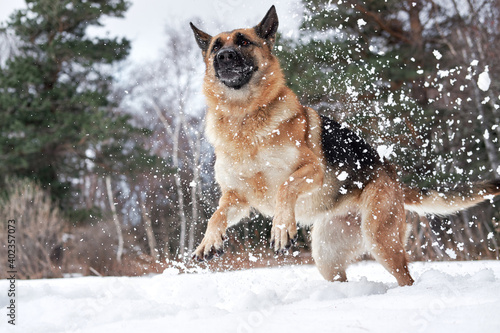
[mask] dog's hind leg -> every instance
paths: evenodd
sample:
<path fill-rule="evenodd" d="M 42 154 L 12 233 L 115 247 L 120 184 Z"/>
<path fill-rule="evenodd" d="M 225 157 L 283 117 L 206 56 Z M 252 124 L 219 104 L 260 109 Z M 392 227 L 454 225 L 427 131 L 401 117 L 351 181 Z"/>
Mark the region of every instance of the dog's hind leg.
<path fill-rule="evenodd" d="M 364 251 L 360 228 L 360 216 L 353 214 L 349 214 L 344 216 L 338 216 L 320 221 L 314 223 L 311 236 L 312 240 L 312 255 L 319 271 L 326 280 L 347 282 L 346 270 L 347 266 L 355 260 Z"/>
<path fill-rule="evenodd" d="M 408 267 L 408 261 L 405 249 L 406 237 L 406 217 L 404 208 L 402 191 L 399 184 L 382 171 L 378 178 L 371 183 L 367 185 L 363 192 L 361 208 L 362 212 L 362 220 L 361 227 L 363 238 L 367 248 L 378 262 L 384 266 L 397 280 L 400 286 L 412 285 L 414 281 L 411 276 Z"/>

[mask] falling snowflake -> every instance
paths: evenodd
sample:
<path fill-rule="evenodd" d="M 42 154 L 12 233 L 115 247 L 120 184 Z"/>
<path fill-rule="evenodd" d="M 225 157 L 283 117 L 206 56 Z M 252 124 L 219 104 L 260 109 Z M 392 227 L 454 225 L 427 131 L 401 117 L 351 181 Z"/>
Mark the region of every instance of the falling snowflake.
<path fill-rule="evenodd" d="M 448 256 L 452 259 L 456 259 L 457 257 L 456 253 L 453 249 L 447 248 L 445 251 Z"/>
<path fill-rule="evenodd" d="M 343 171 L 337 176 L 338 180 L 342 181 L 346 180 L 349 175 L 346 171 Z"/>
<path fill-rule="evenodd" d="M 361 28 L 368 23 L 366 21 L 362 19 L 358 19 L 357 23 L 359 28 Z"/>
<path fill-rule="evenodd" d="M 437 60 L 440 60 L 442 58 L 442 54 L 437 50 L 435 50 L 434 49 L 433 54 Z"/>
<path fill-rule="evenodd" d="M 477 83 L 480 90 L 481 89 L 482 91 L 486 91 L 489 89 L 491 81 L 490 77 L 488 73 L 488 67 L 486 66 L 484 71 L 480 74 L 479 74 Z"/>

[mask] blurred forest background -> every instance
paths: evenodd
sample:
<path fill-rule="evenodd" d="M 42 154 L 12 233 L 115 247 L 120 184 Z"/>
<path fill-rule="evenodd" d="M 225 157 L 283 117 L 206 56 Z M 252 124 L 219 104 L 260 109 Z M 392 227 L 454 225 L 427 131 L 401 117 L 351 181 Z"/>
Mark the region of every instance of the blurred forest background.
<path fill-rule="evenodd" d="M 123 17 L 129 5 L 126 0 L 26 0 L 27 8 L 13 13 L 0 32 L 0 276 L 7 271 L 7 220 L 16 219 L 17 268 L 21 278 L 61 277 L 69 274 L 136 275 L 159 272 L 171 264 L 188 270 L 194 266 L 189 255 L 201 238 L 208 218 L 215 209 L 219 195 L 213 174 L 214 153 L 203 137 L 204 104 L 200 96 L 204 66 L 187 22 L 183 28 L 166 28 L 166 43 L 155 59 L 141 63 L 127 63 L 130 43 L 127 39 L 89 37 L 87 27 L 98 25 L 104 16 Z M 500 177 L 500 28 L 500 1 L 496 0 L 343 0 L 339 1 L 303 0 L 304 13 L 298 37 L 280 37 L 275 48 L 289 83 L 303 103 L 346 124 L 376 147 L 381 147 L 398 166 L 401 179 L 411 185 L 445 188 L 459 182 Z M 412 260 L 451 260 L 499 259 L 500 212 L 498 199 L 446 218 L 408 214 L 413 229 L 408 248 Z M 235 269 L 285 263 L 311 262 L 308 245 L 309 230 L 302 229 L 298 252 L 286 258 L 274 258 L 268 247 L 270 220 L 255 213 L 229 232 L 229 248 L 224 258 L 208 265 L 213 269 Z"/>

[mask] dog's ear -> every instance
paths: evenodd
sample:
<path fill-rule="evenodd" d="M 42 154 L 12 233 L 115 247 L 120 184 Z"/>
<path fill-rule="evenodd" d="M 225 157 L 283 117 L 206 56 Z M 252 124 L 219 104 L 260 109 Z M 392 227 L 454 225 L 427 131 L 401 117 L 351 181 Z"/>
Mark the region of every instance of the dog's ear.
<path fill-rule="evenodd" d="M 273 5 L 269 10 L 261 22 L 254 28 L 256 33 L 259 37 L 269 41 L 271 48 L 274 43 L 277 30 L 279 24 L 275 6 Z"/>
<path fill-rule="evenodd" d="M 195 27 L 193 23 L 190 22 L 190 25 L 194 33 L 195 38 L 198 45 L 202 51 L 204 55 L 207 51 L 211 41 L 212 37 L 208 34 L 200 30 L 196 27 Z"/>

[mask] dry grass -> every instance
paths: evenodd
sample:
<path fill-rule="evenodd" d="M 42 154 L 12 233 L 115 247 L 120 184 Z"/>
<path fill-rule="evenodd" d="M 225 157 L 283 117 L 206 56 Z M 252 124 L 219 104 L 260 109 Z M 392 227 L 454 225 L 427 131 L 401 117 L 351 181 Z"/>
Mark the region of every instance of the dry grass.
<path fill-rule="evenodd" d="M 1 244 L 7 244 L 7 220 L 15 220 L 16 230 L 14 234 L 16 243 L 16 257 L 15 262 L 18 278 L 45 278 L 61 276 L 61 271 L 58 264 L 60 257 L 61 238 L 65 224 L 58 208 L 53 205 L 48 194 L 36 184 L 27 180 L 7 179 L 6 184 L 7 197 L 0 203 L 0 234 Z M 6 245 L 1 245 L 0 252 L 0 275 L 6 274 L 7 268 L 7 250 Z"/>

